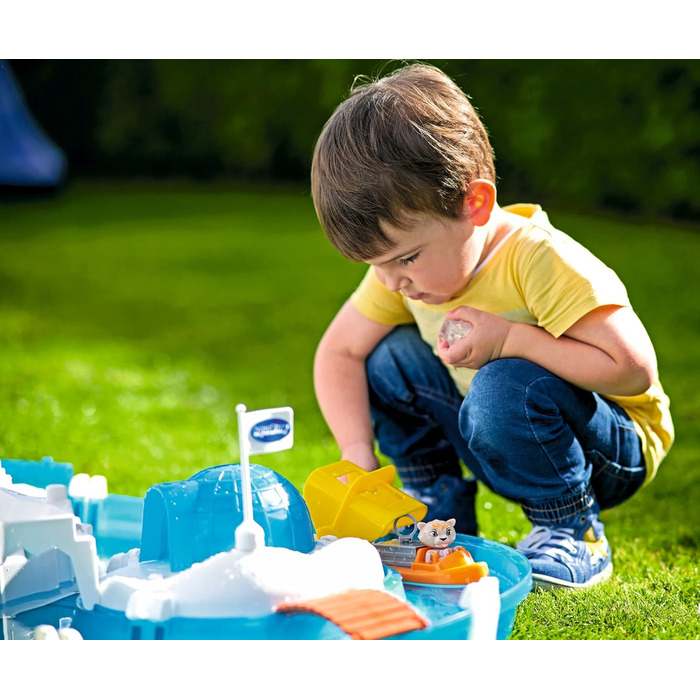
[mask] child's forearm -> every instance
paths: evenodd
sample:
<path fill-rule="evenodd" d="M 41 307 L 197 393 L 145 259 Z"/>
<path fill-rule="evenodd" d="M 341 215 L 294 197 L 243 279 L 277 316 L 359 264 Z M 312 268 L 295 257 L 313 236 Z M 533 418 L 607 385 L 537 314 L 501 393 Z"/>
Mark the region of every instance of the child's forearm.
<path fill-rule="evenodd" d="M 369 395 L 365 365 L 366 359 L 381 340 L 392 330 L 393 326 L 378 323 L 364 317 L 348 301 L 338 313 L 324 335 L 317 350 L 314 365 L 314 382 L 318 402 L 324 417 L 340 449 L 342 457 L 369 471 L 376 469 L 379 465 L 374 449 L 374 434 L 370 412 Z"/>
<path fill-rule="evenodd" d="M 364 362 L 352 357 L 320 349 L 317 354 L 314 366 L 314 380 L 316 395 L 321 411 L 338 446 L 342 457 L 369 471 L 378 468 L 378 462 L 374 452 L 374 435 L 370 413 L 366 374 Z"/>
<path fill-rule="evenodd" d="M 446 314 L 449 319 L 471 323 L 471 329 L 467 335 L 450 343 L 443 339 L 438 339 L 438 355 L 448 364 L 477 370 L 488 362 L 502 358 L 520 358 L 532 361 L 575 385 L 590 391 L 613 395 L 637 395 L 646 391 L 657 377 L 655 351 L 644 326 L 630 307 L 609 305 L 596 308 L 577 321 L 561 337 L 555 337 L 542 328 L 509 321 L 500 316 L 470 307 L 461 306 Z"/>
<path fill-rule="evenodd" d="M 647 390 L 654 378 L 653 363 L 635 357 L 633 353 L 627 353 L 621 350 L 608 351 L 583 340 L 565 336 L 556 338 L 543 329 L 513 322 L 503 345 L 500 357 L 518 357 L 532 361 L 577 386 L 598 393 L 623 396 L 640 394 Z"/>

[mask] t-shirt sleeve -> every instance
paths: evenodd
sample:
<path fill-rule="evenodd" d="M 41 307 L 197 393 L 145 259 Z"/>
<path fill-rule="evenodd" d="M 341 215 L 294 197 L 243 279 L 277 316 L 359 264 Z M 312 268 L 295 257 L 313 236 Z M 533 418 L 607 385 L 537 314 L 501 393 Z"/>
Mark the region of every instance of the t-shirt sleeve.
<path fill-rule="evenodd" d="M 522 292 L 528 308 L 539 324 L 555 337 L 559 337 L 586 314 L 599 307 L 607 305 L 630 306 L 627 291 L 616 273 L 579 243 L 559 232 L 554 232 L 541 238 L 523 258 L 520 273 Z"/>
<path fill-rule="evenodd" d="M 403 296 L 399 293 L 390 291 L 379 281 L 373 268 L 370 267 L 361 283 L 350 298 L 351 304 L 363 315 L 372 320 L 389 325 L 396 325 L 414 323 L 414 317 L 405 306 Z"/>

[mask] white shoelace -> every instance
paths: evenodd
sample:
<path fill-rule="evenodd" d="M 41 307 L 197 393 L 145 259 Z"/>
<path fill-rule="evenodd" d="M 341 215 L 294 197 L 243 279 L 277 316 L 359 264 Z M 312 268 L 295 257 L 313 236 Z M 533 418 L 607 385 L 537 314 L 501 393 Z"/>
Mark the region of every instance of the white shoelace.
<path fill-rule="evenodd" d="M 543 526 L 535 526 L 524 540 L 516 545 L 518 550 L 527 557 L 534 558 L 538 556 L 547 555 L 556 559 L 572 560 L 577 552 L 572 530 L 561 528 L 556 530 Z"/>

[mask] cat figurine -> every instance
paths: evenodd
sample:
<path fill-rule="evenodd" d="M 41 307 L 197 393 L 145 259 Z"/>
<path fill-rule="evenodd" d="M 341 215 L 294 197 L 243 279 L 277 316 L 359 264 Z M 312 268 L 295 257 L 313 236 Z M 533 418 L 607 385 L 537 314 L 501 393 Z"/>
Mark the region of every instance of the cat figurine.
<path fill-rule="evenodd" d="M 452 518 L 446 521 L 436 520 L 416 523 L 419 532 L 418 539 L 429 548 L 425 558 L 426 563 L 436 562 L 457 550 L 450 547 L 456 536 L 455 526 L 456 520 Z"/>

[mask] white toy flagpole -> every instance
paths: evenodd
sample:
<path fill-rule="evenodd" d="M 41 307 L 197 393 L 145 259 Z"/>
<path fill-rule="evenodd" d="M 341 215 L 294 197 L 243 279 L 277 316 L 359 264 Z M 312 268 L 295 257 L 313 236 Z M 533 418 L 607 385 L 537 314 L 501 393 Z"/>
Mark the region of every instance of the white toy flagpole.
<path fill-rule="evenodd" d="M 236 410 L 238 421 L 239 444 L 241 464 L 241 476 L 243 508 L 243 521 L 235 530 L 235 548 L 247 552 L 252 551 L 258 547 L 264 546 L 265 540 L 264 529 L 253 519 L 252 493 L 249 458 L 250 446 L 248 435 L 249 424 L 246 419 L 246 406 L 238 403 Z"/>

